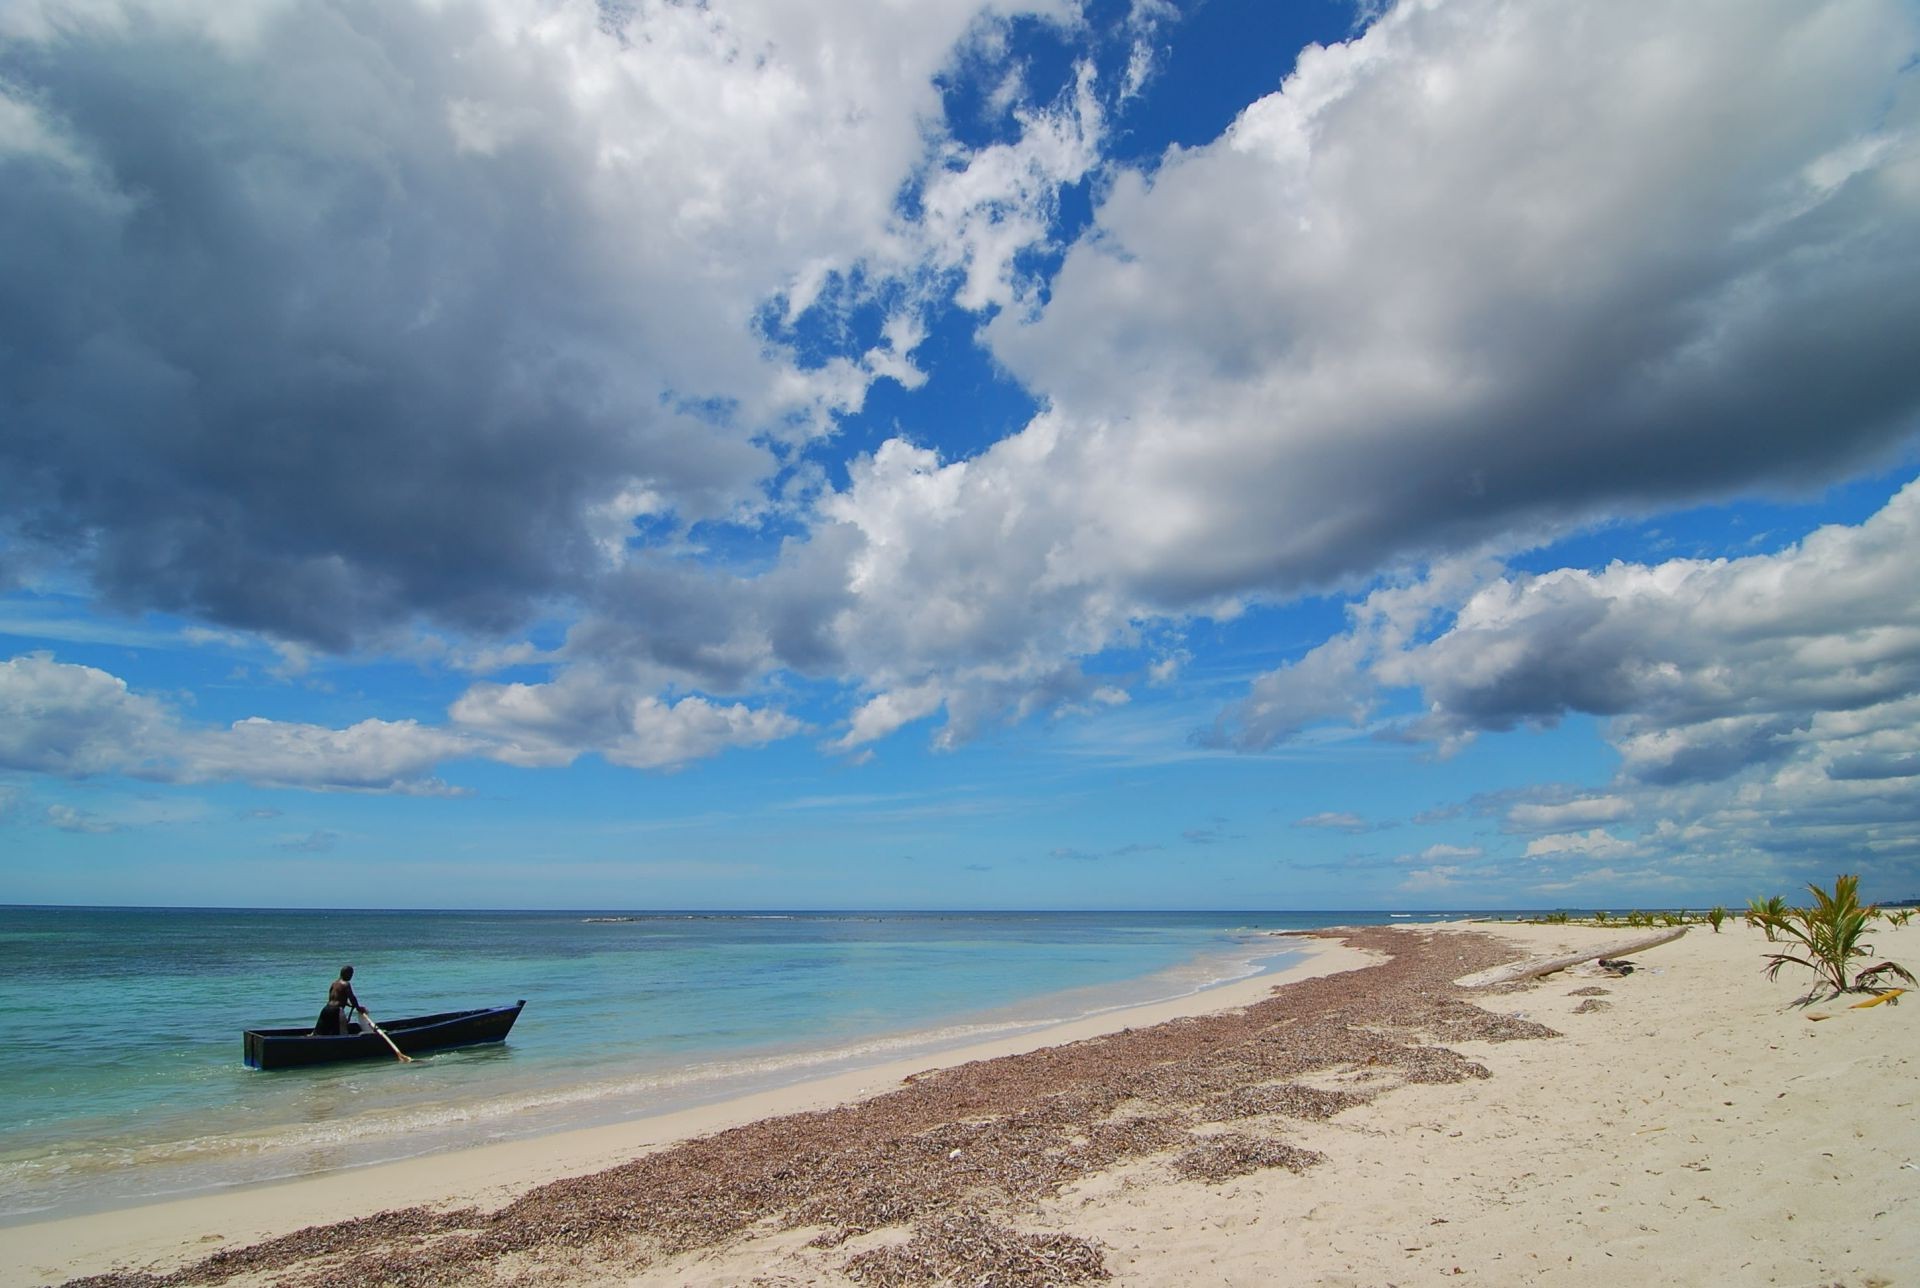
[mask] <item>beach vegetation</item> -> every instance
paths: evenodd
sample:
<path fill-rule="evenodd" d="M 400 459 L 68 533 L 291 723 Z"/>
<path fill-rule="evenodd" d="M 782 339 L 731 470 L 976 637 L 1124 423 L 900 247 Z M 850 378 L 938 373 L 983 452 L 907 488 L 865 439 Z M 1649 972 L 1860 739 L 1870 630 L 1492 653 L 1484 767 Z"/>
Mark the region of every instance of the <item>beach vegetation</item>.
<path fill-rule="evenodd" d="M 1774 923 L 1785 916 L 1789 910 L 1784 896 L 1775 895 L 1765 899 L 1750 899 L 1745 919 L 1748 925 L 1763 929 L 1768 942 L 1775 942 L 1777 938 Z"/>
<path fill-rule="evenodd" d="M 1884 912 L 1883 915 L 1890 924 L 1897 927 L 1906 927 L 1916 909 L 1909 907 Z"/>
<path fill-rule="evenodd" d="M 1872 948 L 1865 938 L 1868 928 L 1879 913 L 1877 906 L 1859 904 L 1857 875 L 1837 875 L 1832 892 L 1810 883 L 1808 888 L 1814 899 L 1813 906 L 1788 908 L 1782 914 L 1764 913 L 1762 925 L 1770 930 L 1769 939 L 1789 944 L 1791 948 L 1768 955 L 1767 978 L 1776 979 L 1782 969 L 1792 964 L 1813 970 L 1834 996 L 1850 991 L 1885 992 L 1890 986 L 1885 981 L 1893 977 L 1915 985 L 1915 977 L 1903 967 L 1889 960 L 1855 973 L 1855 962 L 1872 956 Z"/>
<path fill-rule="evenodd" d="M 1699 912 L 1683 908 L 1656 910 L 1635 909 L 1620 917 L 1605 909 L 1580 914 L 1562 910 L 1521 918 L 1527 923 L 1540 925 L 1589 925 L 1598 928 L 1627 928 L 1636 929 L 1681 928 L 1700 923 L 1713 923 L 1716 933 L 1733 914 L 1722 905 L 1707 912 Z M 1785 900 L 1776 900 L 1779 912 L 1786 912 Z M 1757 914 L 1749 912 L 1749 922 Z M 1759 901 L 1754 901 L 1754 907 L 1760 906 Z"/>

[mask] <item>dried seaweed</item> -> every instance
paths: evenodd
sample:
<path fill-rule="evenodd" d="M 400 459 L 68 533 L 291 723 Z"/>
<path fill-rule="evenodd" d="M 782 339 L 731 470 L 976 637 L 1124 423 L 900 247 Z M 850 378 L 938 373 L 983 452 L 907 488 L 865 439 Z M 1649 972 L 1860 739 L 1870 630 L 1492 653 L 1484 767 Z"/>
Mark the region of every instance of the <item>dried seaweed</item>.
<path fill-rule="evenodd" d="M 1224 1133 L 1206 1138 L 1203 1142 L 1183 1152 L 1173 1160 L 1174 1171 L 1185 1177 L 1210 1182 L 1217 1182 L 1266 1168 L 1279 1167 L 1297 1174 L 1324 1160 L 1324 1155 L 1269 1138 L 1236 1133 Z"/>
<path fill-rule="evenodd" d="M 954 1282 L 982 1288 L 1065 1285 L 1109 1279 L 1102 1251 L 1087 1240 L 1061 1233 L 1023 1234 L 997 1222 L 975 1208 L 962 1208 L 919 1223 L 906 1244 L 865 1252 L 847 1262 L 846 1273 L 852 1281 L 877 1288 Z"/>
<path fill-rule="evenodd" d="M 1203 1106 L 1203 1116 L 1208 1120 L 1221 1122 L 1259 1116 L 1276 1115 L 1312 1121 L 1324 1120 L 1350 1107 L 1370 1102 L 1371 1095 L 1351 1091 L 1316 1088 L 1295 1083 L 1242 1086 L 1214 1098 Z"/>

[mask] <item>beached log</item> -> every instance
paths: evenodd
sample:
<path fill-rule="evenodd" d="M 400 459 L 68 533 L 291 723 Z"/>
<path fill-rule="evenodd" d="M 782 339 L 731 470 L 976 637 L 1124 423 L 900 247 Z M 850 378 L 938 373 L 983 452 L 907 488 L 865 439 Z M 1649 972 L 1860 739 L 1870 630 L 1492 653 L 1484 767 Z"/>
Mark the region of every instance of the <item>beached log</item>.
<path fill-rule="evenodd" d="M 1689 928 L 1682 926 L 1635 939 L 1619 941 L 1579 952 L 1549 957 L 1534 958 L 1479 972 L 1458 979 L 1454 982 L 1461 987 L 1474 988 L 1521 981 L 1547 975 L 1591 960 L 1610 961 L 1671 942 L 1683 936 Z"/>

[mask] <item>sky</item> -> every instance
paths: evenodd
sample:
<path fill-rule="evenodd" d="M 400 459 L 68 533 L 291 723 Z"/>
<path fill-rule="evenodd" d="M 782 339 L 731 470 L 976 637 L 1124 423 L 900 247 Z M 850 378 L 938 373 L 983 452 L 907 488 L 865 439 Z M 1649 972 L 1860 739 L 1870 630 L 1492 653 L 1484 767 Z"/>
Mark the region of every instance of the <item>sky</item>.
<path fill-rule="evenodd" d="M 1575 0 L 704 0 L 14 0 L 0 9 L 0 902 L 321 907 L 1346 909 L 1730 906 L 1855 871 L 1872 899 L 1920 897 L 1920 16 L 1912 0 L 1703 0 L 1678 7 Z"/>

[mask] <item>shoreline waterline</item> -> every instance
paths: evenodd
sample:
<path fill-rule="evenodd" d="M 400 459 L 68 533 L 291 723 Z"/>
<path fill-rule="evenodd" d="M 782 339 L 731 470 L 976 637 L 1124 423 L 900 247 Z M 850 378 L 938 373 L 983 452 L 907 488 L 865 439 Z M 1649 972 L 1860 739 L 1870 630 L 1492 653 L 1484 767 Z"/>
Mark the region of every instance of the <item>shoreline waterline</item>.
<path fill-rule="evenodd" d="M 12 1168 L 0 1229 L 260 1186 L 282 1184 L 504 1143 L 536 1140 L 709 1107 L 901 1062 L 932 1064 L 983 1044 L 1000 1044 L 1074 1024 L 1095 1024 L 1143 1006 L 1177 1005 L 1233 984 L 1269 979 L 1295 961 L 1304 943 L 1250 928 L 1165 968 L 1147 974 L 1040 994 L 986 1010 L 936 1017 L 935 1023 L 869 1032 L 851 1040 L 795 1040 L 732 1057 L 696 1059 L 614 1074 L 589 1062 L 538 1067 L 513 1047 L 450 1053 L 400 1070 L 377 1064 L 271 1076 L 222 1069 L 208 1076 L 235 1078 L 242 1093 L 286 1088 L 303 1097 L 301 1120 L 262 1121 L 257 1109 L 205 1110 L 183 1130 L 101 1135 L 74 1149 L 31 1157 L 17 1135 L 0 1139 L 0 1160 Z M 589 1032 L 568 1041 L 591 1046 L 598 1038 Z"/>
<path fill-rule="evenodd" d="M 620 1121 L 288 1178 L 279 1178 L 112 1208 L 110 1230 L 97 1212 L 45 1215 L 2 1223 L 0 1280 L 13 1268 L 66 1266 L 38 1276 L 55 1280 L 113 1264 L 176 1262 L 212 1247 L 233 1246 L 283 1235 L 299 1228 L 411 1205 L 496 1207 L 541 1184 L 610 1167 L 660 1147 L 777 1116 L 833 1108 L 888 1090 L 917 1075 L 1256 1004 L 1286 984 L 1356 969 L 1374 962 L 1374 956 L 1331 940 L 1284 937 L 1277 940 L 1293 959 L 1279 969 L 1226 981 L 1176 997 L 1119 1008 L 929 1054 L 902 1055 L 887 1061 L 701 1104 Z"/>

